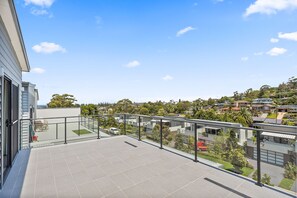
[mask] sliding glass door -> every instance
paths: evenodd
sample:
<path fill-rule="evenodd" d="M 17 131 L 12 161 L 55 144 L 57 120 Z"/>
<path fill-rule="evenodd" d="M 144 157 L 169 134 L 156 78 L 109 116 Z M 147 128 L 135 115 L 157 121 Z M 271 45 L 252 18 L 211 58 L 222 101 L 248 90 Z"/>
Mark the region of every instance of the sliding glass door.
<path fill-rule="evenodd" d="M 18 134 L 19 128 L 19 87 L 12 84 L 11 80 L 7 78 L 4 78 L 3 97 L 3 118 L 4 122 L 3 139 L 3 165 L 4 179 L 6 178 L 9 170 L 16 155 L 18 151 L 19 133 Z"/>

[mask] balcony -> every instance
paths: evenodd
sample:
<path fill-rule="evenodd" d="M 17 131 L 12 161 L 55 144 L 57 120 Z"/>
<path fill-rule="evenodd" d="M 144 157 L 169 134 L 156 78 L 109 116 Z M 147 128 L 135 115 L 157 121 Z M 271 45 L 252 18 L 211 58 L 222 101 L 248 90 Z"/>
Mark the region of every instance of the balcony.
<path fill-rule="evenodd" d="M 83 118 L 64 118 L 36 119 L 43 120 L 43 124 L 36 127 L 30 125 L 40 123 L 27 120 L 22 120 L 22 129 L 31 128 L 38 129 L 35 133 L 39 141 L 31 142 L 29 147 L 21 150 L 18 155 L 7 179 L 0 193 L 0 197 L 198 197 L 262 197 L 266 196 L 275 197 L 296 197 L 296 191 L 288 191 L 275 186 L 264 185 L 260 182 L 236 173 L 228 171 L 224 166 L 223 160 L 214 160 L 207 156 L 207 151 L 201 151 L 197 148 L 197 144 L 192 145 L 189 140 L 194 137 L 195 142 L 199 140 L 199 136 L 195 138 L 195 134 L 185 133 L 182 137 L 182 147 L 172 144 L 172 141 L 178 142 L 177 134 L 161 124 L 164 119 L 170 122 L 182 122 L 184 126 L 193 125 L 197 130 L 197 125 L 202 126 L 204 121 L 177 120 L 161 117 L 154 117 L 131 115 L 125 115 L 122 123 L 121 119 L 116 119 L 117 123 L 110 122 L 110 126 L 105 126 L 110 116 Z M 257 167 L 257 160 L 248 159 L 256 163 L 255 172 L 260 174 L 268 171 L 273 172 L 273 167 L 260 162 L 261 166 Z M 146 123 L 151 120 L 160 119 L 160 127 L 154 127 L 150 129 L 145 129 Z M 113 125 L 119 129 L 119 133 L 115 134 L 108 130 Z M 135 119 L 136 123 L 130 125 L 125 122 L 127 116 L 131 119 Z M 91 133 L 78 134 L 86 129 Z M 204 124 L 209 126 L 209 122 Z M 159 135 L 158 139 L 155 134 Z"/>

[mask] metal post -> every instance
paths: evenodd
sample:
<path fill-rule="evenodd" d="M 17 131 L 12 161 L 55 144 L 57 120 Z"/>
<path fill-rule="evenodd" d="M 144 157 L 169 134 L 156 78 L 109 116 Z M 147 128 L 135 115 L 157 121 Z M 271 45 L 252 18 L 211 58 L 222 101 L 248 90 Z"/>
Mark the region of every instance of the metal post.
<path fill-rule="evenodd" d="M 80 116 L 78 119 L 78 134 L 80 137 Z"/>
<path fill-rule="evenodd" d="M 126 114 L 124 114 L 124 135 L 126 135 Z"/>
<path fill-rule="evenodd" d="M 97 135 L 98 135 L 97 139 L 100 139 L 100 118 L 98 114 L 98 116 L 97 123 L 98 121 L 97 126 Z"/>
<path fill-rule="evenodd" d="M 160 149 L 163 149 L 163 138 L 162 135 L 163 137 L 162 132 L 162 119 L 160 119 Z"/>
<path fill-rule="evenodd" d="M 56 139 L 58 139 L 58 123 L 56 123 Z"/>
<path fill-rule="evenodd" d="M 139 119 L 138 122 L 139 120 L 138 127 L 138 140 L 141 141 L 141 119 L 139 115 Z"/>
<path fill-rule="evenodd" d="M 93 125 L 92 130 L 94 133 L 94 117 L 92 117 Z"/>
<path fill-rule="evenodd" d="M 65 116 L 65 122 L 64 120 L 65 124 L 64 122 L 65 126 L 65 135 L 64 133 L 65 137 L 64 140 L 65 138 L 64 144 L 67 144 L 67 119 Z"/>
<path fill-rule="evenodd" d="M 256 185 L 260 186 L 264 186 L 263 185 L 261 182 L 261 156 L 260 141 L 260 137 L 261 133 L 258 129 L 257 131 L 257 181 Z"/>
<path fill-rule="evenodd" d="M 195 141 L 194 142 L 195 146 L 194 144 L 195 153 L 195 157 L 194 161 L 197 162 L 198 161 L 197 158 L 197 123 L 195 123 L 194 126 L 194 135 Z"/>

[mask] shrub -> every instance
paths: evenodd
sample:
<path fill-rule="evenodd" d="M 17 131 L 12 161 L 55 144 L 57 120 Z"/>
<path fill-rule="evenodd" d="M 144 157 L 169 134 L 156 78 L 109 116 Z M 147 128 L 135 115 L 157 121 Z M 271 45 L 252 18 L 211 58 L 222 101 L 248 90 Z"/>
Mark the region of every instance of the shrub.
<path fill-rule="evenodd" d="M 267 174 L 266 173 L 262 176 L 261 181 L 264 185 L 265 184 L 272 186 L 274 185 L 272 184 L 271 183 L 271 177 Z"/>
<path fill-rule="evenodd" d="M 295 180 L 297 176 L 297 166 L 290 162 L 288 162 L 285 166 L 285 168 L 284 177 L 287 178 Z"/>

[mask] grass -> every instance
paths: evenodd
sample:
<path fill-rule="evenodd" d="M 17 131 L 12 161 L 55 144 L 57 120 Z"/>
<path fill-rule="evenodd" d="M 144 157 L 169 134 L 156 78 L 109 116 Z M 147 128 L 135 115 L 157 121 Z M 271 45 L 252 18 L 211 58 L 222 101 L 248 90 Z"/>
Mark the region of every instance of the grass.
<path fill-rule="evenodd" d="M 277 117 L 277 113 L 270 113 L 267 117 L 267 118 L 272 119 L 276 119 Z"/>
<path fill-rule="evenodd" d="M 291 190 L 292 187 L 294 183 L 294 180 L 286 178 L 283 178 L 279 185 L 279 187 L 289 190 Z"/>
<path fill-rule="evenodd" d="M 234 169 L 234 166 L 229 162 L 225 161 L 221 159 L 219 159 L 214 156 L 210 155 L 207 153 L 200 153 L 199 152 L 198 157 L 204 158 L 202 159 L 207 159 L 207 160 L 215 162 L 223 165 L 223 169 L 224 169 L 229 171 Z M 247 177 L 248 176 L 254 171 L 254 169 L 246 167 L 244 167 L 240 170 L 243 172 L 242 175 Z"/>
<path fill-rule="evenodd" d="M 248 167 L 244 167 L 242 168 L 243 174 L 242 175 L 247 177 L 255 170 L 253 169 Z"/>
<path fill-rule="evenodd" d="M 80 129 L 82 130 L 74 130 L 72 131 L 78 135 L 82 135 L 91 133 L 91 132 L 85 129 Z"/>

